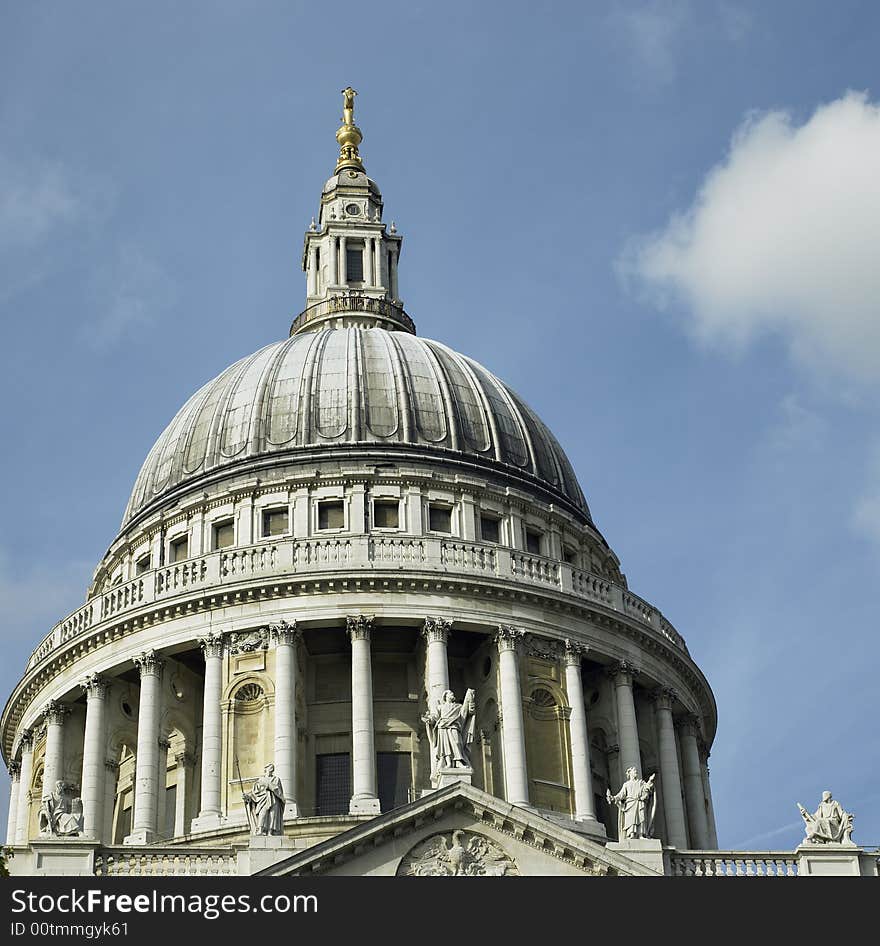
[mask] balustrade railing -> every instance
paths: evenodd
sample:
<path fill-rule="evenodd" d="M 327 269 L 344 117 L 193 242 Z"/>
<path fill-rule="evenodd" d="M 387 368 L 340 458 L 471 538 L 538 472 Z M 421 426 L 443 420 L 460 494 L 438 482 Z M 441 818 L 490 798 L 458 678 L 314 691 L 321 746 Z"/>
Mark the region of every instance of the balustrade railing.
<path fill-rule="evenodd" d="M 300 539 L 282 538 L 241 548 L 228 548 L 157 568 L 120 585 L 108 588 L 58 623 L 31 654 L 27 669 L 32 669 L 55 650 L 101 622 L 113 620 L 126 612 L 215 584 L 231 584 L 265 576 L 317 572 L 330 568 L 368 569 L 406 565 L 518 581 L 570 593 L 621 612 L 649 626 L 681 650 L 688 651 L 683 638 L 655 607 L 608 579 L 541 556 L 486 543 L 473 542 L 429 536 L 371 535 Z"/>
<path fill-rule="evenodd" d="M 99 849 L 95 854 L 94 870 L 95 876 L 192 876 L 237 875 L 237 859 L 235 853 L 230 850 L 181 848 L 155 850 L 127 848 L 111 848 Z"/>
<path fill-rule="evenodd" d="M 791 852 L 781 852 L 763 851 L 757 852 L 735 851 L 693 851 L 673 853 L 670 858 L 670 872 L 672 876 L 776 877 L 781 876 L 797 876 L 797 855 Z"/>

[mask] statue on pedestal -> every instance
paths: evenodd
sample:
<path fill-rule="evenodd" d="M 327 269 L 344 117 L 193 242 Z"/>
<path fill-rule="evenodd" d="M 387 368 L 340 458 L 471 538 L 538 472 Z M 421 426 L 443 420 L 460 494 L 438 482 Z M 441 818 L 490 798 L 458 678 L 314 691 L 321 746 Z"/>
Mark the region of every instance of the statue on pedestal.
<path fill-rule="evenodd" d="M 274 775 L 275 767 L 271 763 L 265 766 L 264 775 L 259 777 L 249 791 L 241 793 L 247 809 L 252 835 L 283 835 L 283 817 L 285 802 L 283 787 L 280 779 Z"/>
<path fill-rule="evenodd" d="M 462 703 L 457 702 L 452 691 L 448 690 L 443 693 L 440 702 L 426 712 L 422 719 L 425 723 L 432 754 L 432 771 L 441 768 L 471 768 L 469 748 L 473 741 L 475 732 L 475 724 L 474 689 L 468 689 Z"/>
<path fill-rule="evenodd" d="M 44 836 L 71 837 L 79 835 L 83 827 L 83 813 L 82 800 L 74 795 L 74 786 L 62 780 L 57 780 L 50 794 L 42 799 L 38 819 L 40 834 Z"/>
<path fill-rule="evenodd" d="M 617 794 L 612 796 L 610 790 L 606 790 L 606 798 L 609 804 L 616 804 L 619 810 L 618 819 L 618 840 L 625 840 L 652 837 L 653 822 L 656 811 L 656 794 L 654 790 L 654 773 L 646 781 L 642 779 L 635 767 L 629 767 L 626 773 L 627 779 Z"/>
<path fill-rule="evenodd" d="M 854 815 L 845 812 L 839 802 L 833 799 L 830 791 L 825 791 L 815 813 L 811 814 L 799 802 L 797 806 L 805 822 L 806 834 L 805 843 L 814 844 L 842 844 L 853 845 L 852 836 Z"/>

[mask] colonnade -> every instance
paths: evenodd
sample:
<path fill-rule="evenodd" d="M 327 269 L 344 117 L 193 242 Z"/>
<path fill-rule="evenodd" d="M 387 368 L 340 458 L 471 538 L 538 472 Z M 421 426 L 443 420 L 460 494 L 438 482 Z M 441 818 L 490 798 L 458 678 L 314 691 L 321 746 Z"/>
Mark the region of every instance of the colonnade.
<path fill-rule="evenodd" d="M 673 716 L 675 693 L 667 687 L 653 691 L 659 773 L 667 843 L 679 849 L 716 847 L 705 751 L 701 752 L 698 719 Z M 351 646 L 351 814 L 379 814 L 371 656 L 372 616 L 348 616 L 345 625 Z M 164 661 L 155 651 L 147 651 L 133 658 L 140 680 L 133 823 L 126 844 L 149 844 L 157 840 L 161 765 L 161 689 Z M 519 652 L 526 633 L 523 629 L 501 624 L 493 637 L 498 659 L 498 694 L 505 797 L 512 804 L 529 807 L 530 797 Z M 205 663 L 199 811 L 190 832 L 197 833 L 221 827 L 225 820 L 222 809 L 223 758 L 222 753 L 223 637 L 213 634 L 199 640 Z M 275 649 L 274 765 L 286 794 L 285 819 L 297 818 L 296 648 L 301 635 L 295 624 L 283 622 L 269 626 L 269 640 Z M 81 683 L 86 699 L 81 790 L 85 838 L 102 841 L 106 819 L 106 699 L 110 681 L 94 673 Z M 583 822 L 595 822 L 590 739 L 582 675 L 586 647 L 568 639 L 558 645 L 570 709 L 569 725 L 574 819 Z M 642 773 L 633 687 L 634 666 L 621 661 L 607 670 L 613 687 L 621 774 L 633 765 Z M 34 760 L 34 734 L 27 729 L 19 735 L 20 760 L 10 763 L 11 788 L 7 844 L 27 845 Z M 451 622 L 427 617 L 422 632 L 425 643 L 425 687 L 430 703 L 436 702 L 449 687 L 448 645 Z M 55 701 L 45 707 L 46 741 L 43 784 L 47 792 L 63 774 L 64 728 L 70 708 Z M 184 830 L 183 796 L 178 791 L 175 832 Z"/>

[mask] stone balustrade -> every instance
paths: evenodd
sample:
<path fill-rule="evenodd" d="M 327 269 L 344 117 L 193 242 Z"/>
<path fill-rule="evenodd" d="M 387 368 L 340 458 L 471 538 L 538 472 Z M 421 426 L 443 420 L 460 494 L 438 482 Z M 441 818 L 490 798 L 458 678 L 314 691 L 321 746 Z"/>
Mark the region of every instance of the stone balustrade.
<path fill-rule="evenodd" d="M 605 578 L 546 557 L 486 543 L 468 542 L 453 538 L 361 535 L 296 539 L 280 539 L 241 548 L 229 548 L 148 571 L 131 580 L 105 590 L 58 623 L 40 643 L 28 661 L 27 670 L 33 670 L 57 648 L 102 622 L 112 621 L 139 608 L 208 587 L 225 587 L 263 577 L 309 574 L 330 570 L 371 570 L 402 565 L 464 576 L 491 577 L 546 589 L 555 589 L 618 611 L 641 624 L 647 625 L 679 649 L 688 652 L 683 638 L 656 608 L 621 586 Z"/>
<path fill-rule="evenodd" d="M 769 851 L 690 851 L 673 853 L 670 858 L 670 874 L 674 876 L 777 877 L 781 876 L 792 877 L 798 875 L 798 856 L 790 851 L 775 852 Z"/>
<path fill-rule="evenodd" d="M 179 847 L 142 848 L 108 847 L 98 849 L 95 854 L 94 870 L 95 876 L 193 876 L 236 875 L 238 871 L 236 853 L 231 849 Z"/>

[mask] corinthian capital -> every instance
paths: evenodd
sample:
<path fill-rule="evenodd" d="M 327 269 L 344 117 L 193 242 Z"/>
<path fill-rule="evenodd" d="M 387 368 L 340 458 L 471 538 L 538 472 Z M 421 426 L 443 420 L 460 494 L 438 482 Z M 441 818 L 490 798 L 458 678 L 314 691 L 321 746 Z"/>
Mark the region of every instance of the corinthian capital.
<path fill-rule="evenodd" d="M 20 775 L 20 763 L 14 760 L 11 760 L 8 765 L 8 769 L 10 777 L 13 782 L 19 781 Z"/>
<path fill-rule="evenodd" d="M 132 658 L 135 666 L 138 670 L 141 678 L 148 676 L 152 676 L 161 677 L 164 661 L 154 650 L 148 650 Z"/>
<path fill-rule="evenodd" d="M 429 617 L 425 618 L 422 634 L 426 641 L 433 642 L 447 643 L 452 624 L 452 621 L 442 618 Z"/>
<path fill-rule="evenodd" d="M 283 620 L 269 625 L 269 629 L 271 640 L 275 643 L 276 647 L 280 645 L 295 645 L 301 637 L 302 633 L 298 628 L 295 620 L 290 622 Z"/>
<path fill-rule="evenodd" d="M 500 624 L 497 629 L 495 637 L 495 642 L 500 652 L 507 651 L 515 651 L 518 645 L 525 636 L 525 631 L 521 628 L 516 627 L 512 625 Z"/>
<path fill-rule="evenodd" d="M 617 686 L 632 686 L 634 676 L 638 671 L 632 662 L 625 660 L 620 660 L 609 668 L 607 672 Z"/>
<path fill-rule="evenodd" d="M 51 700 L 46 703 L 43 710 L 44 720 L 47 725 L 62 725 L 65 719 L 72 711 L 71 707 L 58 701 Z"/>
<path fill-rule="evenodd" d="M 374 619 L 373 615 L 348 615 L 346 619 L 347 632 L 351 641 L 362 640 L 370 641 L 370 636 Z"/>
<path fill-rule="evenodd" d="M 34 733 L 32 729 L 24 729 L 20 732 L 18 745 L 22 752 L 31 751 L 33 747 L 34 739 Z"/>
<path fill-rule="evenodd" d="M 661 686 L 653 691 L 651 695 L 654 702 L 657 708 L 663 710 L 671 710 L 677 698 L 677 692 L 674 688 L 667 686 Z"/>
<path fill-rule="evenodd" d="M 570 639 L 565 639 L 564 661 L 567 666 L 573 666 L 580 667 L 582 661 L 589 651 L 588 645 L 573 641 Z"/>
<path fill-rule="evenodd" d="M 224 649 L 224 643 L 222 634 L 213 631 L 198 640 L 204 658 L 222 658 Z"/>
<path fill-rule="evenodd" d="M 104 699 L 110 686 L 110 681 L 106 678 L 96 673 L 88 674 L 80 683 L 80 686 L 86 695 L 87 699 Z"/>

